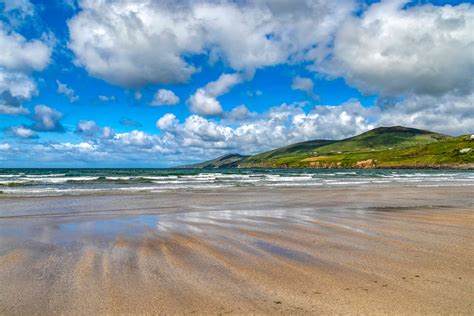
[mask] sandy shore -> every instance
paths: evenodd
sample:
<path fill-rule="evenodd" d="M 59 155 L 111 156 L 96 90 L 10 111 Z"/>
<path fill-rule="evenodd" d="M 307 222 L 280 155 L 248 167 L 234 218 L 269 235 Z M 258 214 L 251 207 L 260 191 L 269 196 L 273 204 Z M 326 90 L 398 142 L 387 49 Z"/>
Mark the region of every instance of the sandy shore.
<path fill-rule="evenodd" d="M 236 314 L 246 313 L 273 314 L 474 314 L 474 194 L 471 187 L 421 187 L 396 185 L 370 189 L 356 188 L 260 188 L 256 191 L 249 188 L 221 189 L 217 191 L 194 191 L 145 194 L 26 198 L 0 197 L 0 314 L 93 314 L 97 313 Z"/>

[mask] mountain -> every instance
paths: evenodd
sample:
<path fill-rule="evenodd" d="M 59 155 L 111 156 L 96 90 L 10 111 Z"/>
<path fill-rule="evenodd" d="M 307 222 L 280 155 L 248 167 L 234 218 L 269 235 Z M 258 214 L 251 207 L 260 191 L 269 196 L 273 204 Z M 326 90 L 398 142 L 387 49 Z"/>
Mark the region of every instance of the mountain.
<path fill-rule="evenodd" d="M 295 168 L 440 168 L 474 168 L 474 141 L 468 135 L 457 137 L 436 133 L 429 131 L 399 126 L 380 127 L 353 137 L 341 140 L 315 140 L 298 143 L 251 156 L 231 155 L 224 156 L 207 162 L 190 166 L 197 168 L 250 168 L 269 167 L 284 168 L 288 167 Z"/>
<path fill-rule="evenodd" d="M 249 156 L 246 156 L 238 154 L 229 154 L 222 156 L 215 159 L 191 165 L 181 167 L 184 168 L 201 168 L 205 169 L 220 168 L 234 168 L 238 166 L 238 163 Z"/>

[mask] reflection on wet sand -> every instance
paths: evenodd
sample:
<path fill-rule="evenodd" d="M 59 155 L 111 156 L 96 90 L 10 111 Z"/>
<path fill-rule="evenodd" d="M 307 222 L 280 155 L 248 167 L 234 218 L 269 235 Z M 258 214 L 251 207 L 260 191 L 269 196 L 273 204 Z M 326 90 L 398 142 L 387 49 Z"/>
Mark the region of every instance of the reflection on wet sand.
<path fill-rule="evenodd" d="M 61 313 L 262 313 L 369 313 L 373 314 L 428 313 L 473 314 L 472 298 L 474 279 L 473 237 L 472 230 L 474 222 L 472 193 L 466 188 L 454 188 L 447 191 L 408 187 L 355 192 L 355 189 L 323 190 L 306 189 L 229 190 L 182 193 L 178 200 L 174 194 L 88 197 L 71 197 L 13 200 L 3 198 L 0 208 L 0 314 Z"/>

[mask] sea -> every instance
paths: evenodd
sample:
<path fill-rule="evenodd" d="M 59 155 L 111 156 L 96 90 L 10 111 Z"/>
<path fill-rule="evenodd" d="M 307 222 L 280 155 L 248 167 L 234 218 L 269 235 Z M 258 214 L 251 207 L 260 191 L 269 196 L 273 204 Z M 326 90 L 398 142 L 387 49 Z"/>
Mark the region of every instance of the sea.
<path fill-rule="evenodd" d="M 474 186 L 474 171 L 448 170 L 393 170 L 371 169 L 350 170 L 338 169 L 213 169 L 209 170 L 197 169 L 0 169 L 0 196 L 45 196 L 68 195 L 132 192 L 145 192 L 156 193 L 173 190 L 203 190 L 238 187 L 326 187 L 357 186 L 379 186 L 395 184 L 402 185 L 429 186 Z"/>

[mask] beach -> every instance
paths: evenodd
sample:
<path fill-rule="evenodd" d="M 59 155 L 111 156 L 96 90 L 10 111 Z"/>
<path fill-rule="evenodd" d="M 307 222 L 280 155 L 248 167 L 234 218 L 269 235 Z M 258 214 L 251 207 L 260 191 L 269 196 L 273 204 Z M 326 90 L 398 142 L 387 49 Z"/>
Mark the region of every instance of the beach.
<path fill-rule="evenodd" d="M 250 313 L 265 314 L 434 314 L 471 314 L 474 280 L 474 211 L 472 186 L 430 187 L 392 185 L 383 187 L 299 188 L 225 188 L 210 190 L 184 190 L 159 193 L 111 194 L 45 197 L 1 197 L 0 205 L 0 314 L 95 314 L 99 313 L 232 314 Z"/>

